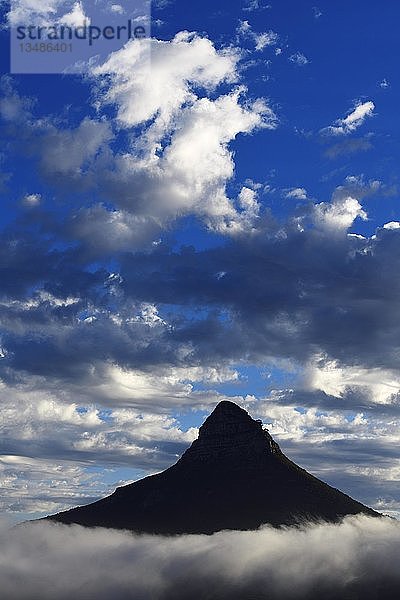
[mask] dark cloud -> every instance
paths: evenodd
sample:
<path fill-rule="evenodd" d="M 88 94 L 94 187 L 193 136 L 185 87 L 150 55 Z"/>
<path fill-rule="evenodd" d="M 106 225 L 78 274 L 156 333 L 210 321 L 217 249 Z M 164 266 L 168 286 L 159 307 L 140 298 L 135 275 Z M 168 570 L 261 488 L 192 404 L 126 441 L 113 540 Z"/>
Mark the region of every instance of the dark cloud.
<path fill-rule="evenodd" d="M 182 536 L 171 538 L 140 536 L 109 530 L 89 530 L 74 526 L 70 527 L 40 524 L 21 527 L 1 533 L 0 583 L 3 595 L 10 600 L 32 600 L 36 598 L 58 600 L 74 597 L 100 600 L 112 597 L 118 600 L 130 599 L 185 600 L 191 598 L 202 600 L 240 600 L 244 598 L 273 599 L 353 598 L 357 599 L 396 598 L 400 580 L 397 563 L 400 541 L 399 524 L 388 519 L 373 519 L 366 517 L 352 517 L 337 525 L 317 524 L 278 530 L 267 527 L 254 532 L 223 532 L 208 536 Z"/>
<path fill-rule="evenodd" d="M 315 390 L 284 390 L 273 394 L 273 402 L 286 406 L 297 406 L 317 408 L 322 406 L 325 410 L 332 411 L 342 411 L 348 409 L 355 411 L 361 411 L 366 413 L 377 412 L 382 416 L 391 417 L 399 415 L 400 407 L 400 397 L 398 393 L 394 393 L 385 403 L 375 401 L 370 391 L 367 386 L 354 387 L 348 386 L 344 394 L 336 396 L 327 393 L 319 389 Z"/>
<path fill-rule="evenodd" d="M 7 352 L 0 363 L 3 376 L 9 382 L 24 373 L 87 386 L 95 376 L 100 377 L 106 363 L 119 365 L 123 369 L 141 369 L 149 372 L 156 367 L 186 367 L 248 361 L 261 363 L 272 359 L 288 359 L 304 365 L 318 355 L 342 365 L 395 371 L 399 369 L 398 336 L 400 287 L 395 276 L 400 263 L 400 230 L 393 225 L 378 230 L 376 236 L 367 239 L 319 227 L 310 222 L 310 215 L 304 214 L 284 226 L 234 240 L 220 247 L 201 251 L 186 247 L 178 252 L 162 245 L 151 252 L 116 255 L 116 272 L 85 262 L 75 247 L 56 248 L 49 240 L 36 240 L 32 234 L 25 239 L 8 237 L 3 240 L 1 267 L 3 300 L 0 305 L 2 324 L 2 345 Z M 144 304 L 157 306 L 160 314 L 153 322 L 139 316 Z M 369 399 L 348 394 L 346 399 L 356 407 L 368 408 Z M 330 207 L 329 219 L 341 219 L 343 214 Z"/>
<path fill-rule="evenodd" d="M 299 231 L 289 227 L 278 236 L 258 236 L 211 250 L 126 256 L 122 263 L 123 288 L 126 294 L 160 304 L 175 304 L 194 310 L 199 307 L 209 309 L 206 319 L 189 319 L 178 324 L 173 335 L 179 341 L 193 341 L 199 356 L 213 355 L 214 359 L 247 357 L 253 361 L 272 356 L 291 358 L 303 362 L 320 352 L 349 365 L 357 364 L 396 369 L 400 366 L 397 351 L 400 288 L 394 274 L 398 270 L 400 257 L 400 230 L 380 229 L 373 239 L 362 239 L 353 236 L 328 234 L 312 229 Z"/>

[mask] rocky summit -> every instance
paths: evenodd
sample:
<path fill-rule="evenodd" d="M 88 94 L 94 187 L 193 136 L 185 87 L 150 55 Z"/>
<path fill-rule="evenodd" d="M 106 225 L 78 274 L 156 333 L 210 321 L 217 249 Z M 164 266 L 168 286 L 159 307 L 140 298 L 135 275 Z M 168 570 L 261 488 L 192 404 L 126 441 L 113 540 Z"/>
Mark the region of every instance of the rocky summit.
<path fill-rule="evenodd" d="M 310 520 L 336 521 L 347 515 L 361 513 L 378 517 L 376 512 L 314 477 L 288 459 L 259 420 L 253 420 L 247 412 L 232 402 L 222 401 L 200 428 L 198 437 L 177 463 L 163 472 L 119 488 L 110 496 L 89 505 L 72 509 L 47 518 L 61 523 L 124 529 L 142 533 L 172 534 L 191 533 L 212 533 L 223 529 L 242 530 L 255 529 L 264 524 L 276 526 L 291 525 Z"/>
<path fill-rule="evenodd" d="M 262 422 L 252 419 L 248 413 L 233 402 L 222 401 L 215 409 L 200 428 L 198 438 L 185 453 L 180 460 L 181 464 L 195 463 L 200 467 L 202 463 L 212 466 L 224 466 L 229 469 L 243 468 L 245 464 L 250 467 L 267 455 L 281 452 L 278 445 L 263 427 Z"/>

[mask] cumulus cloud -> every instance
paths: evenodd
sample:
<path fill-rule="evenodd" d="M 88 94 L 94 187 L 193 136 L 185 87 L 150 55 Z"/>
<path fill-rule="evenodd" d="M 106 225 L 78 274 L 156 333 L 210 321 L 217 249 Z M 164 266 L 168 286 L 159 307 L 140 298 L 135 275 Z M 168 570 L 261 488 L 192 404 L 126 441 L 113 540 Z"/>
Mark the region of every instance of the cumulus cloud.
<path fill-rule="evenodd" d="M 381 189 L 382 185 L 379 180 L 373 180 L 366 182 L 363 177 L 348 176 L 343 185 L 337 187 L 334 192 L 330 203 L 319 203 L 314 206 L 314 221 L 317 227 L 324 228 L 331 232 L 331 234 L 337 234 L 348 231 L 357 218 L 367 221 L 368 217 L 360 202 L 364 198 L 375 194 Z"/>
<path fill-rule="evenodd" d="M 152 41 L 152 77 L 148 78 L 142 45 L 132 42 L 111 56 L 107 62 L 93 70 L 94 77 L 106 76 L 107 84 L 98 91 L 99 106 L 115 105 L 120 126 L 132 133 L 132 146 L 130 152 L 115 156 L 110 166 L 103 165 L 99 175 L 102 189 L 119 209 L 142 217 L 140 231 L 141 235 L 147 228 L 142 218 L 149 219 L 148 230 L 153 232 L 155 222 L 165 228 L 174 220 L 188 214 L 195 214 L 205 222 L 210 229 L 226 234 L 245 233 L 254 226 L 248 209 L 241 209 L 241 198 L 229 198 L 226 191 L 227 185 L 233 178 L 235 165 L 230 145 L 241 134 L 249 134 L 260 128 L 276 128 L 277 117 L 264 99 L 248 100 L 245 86 L 232 87 L 231 92 L 209 97 L 223 83 L 231 85 L 239 78 L 237 66 L 240 56 L 236 49 L 217 50 L 209 40 L 187 32 L 181 32 L 170 42 Z M 138 138 L 133 132 L 138 125 L 143 125 Z M 126 220 L 127 216 L 120 214 L 118 220 Z"/>
<path fill-rule="evenodd" d="M 101 255 L 113 251 L 146 248 L 159 238 L 160 230 L 170 228 L 175 221 L 190 214 L 198 217 L 212 230 L 228 235 L 251 232 L 259 214 L 247 205 L 243 209 L 242 196 L 229 197 L 226 186 L 235 178 L 235 163 L 232 144 L 239 135 L 250 134 L 259 129 L 274 129 L 277 125 L 277 117 L 264 98 L 249 98 L 246 87 L 238 84 L 240 52 L 236 49 L 217 49 L 210 40 L 192 33 L 181 32 L 171 41 L 151 40 L 152 72 L 148 77 L 147 52 L 143 45 L 133 40 L 89 72 L 95 89 L 95 108 L 105 116 L 87 117 L 72 127 L 61 125 L 53 118 L 35 118 L 32 103 L 18 95 L 8 81 L 0 109 L 12 138 L 19 126 L 24 125 L 24 144 L 20 151 L 37 156 L 40 169 L 48 182 L 80 194 L 88 190 L 96 190 L 100 200 L 97 205 L 83 208 L 72 220 L 68 233 L 87 246 L 88 253 Z M 112 150 L 111 144 L 118 135 L 127 135 L 128 144 L 124 152 Z M 116 109 L 116 119 L 109 119 L 110 105 Z M 218 88 L 223 85 L 224 92 L 219 93 Z"/>
<path fill-rule="evenodd" d="M 315 221 L 317 226 L 331 231 L 333 234 L 347 231 L 354 222 L 356 218 L 367 219 L 367 215 L 358 200 L 350 196 L 345 195 L 337 198 L 330 204 L 321 203 L 315 206 Z"/>
<path fill-rule="evenodd" d="M 1 549 L 0 584 L 4 595 L 11 600 L 30 600 L 35 597 L 61 600 L 76 596 L 99 600 L 111 597 L 121 599 L 154 597 L 163 600 L 212 597 L 224 600 L 248 597 L 275 599 L 289 598 L 298 599 L 351 597 L 394 599 L 400 583 L 396 557 L 400 546 L 399 524 L 388 519 L 374 519 L 366 517 L 349 517 L 339 525 L 315 524 L 278 530 L 267 527 L 251 532 L 223 532 L 208 536 L 181 536 L 170 538 L 151 536 L 137 536 L 124 532 L 44 524 L 29 525 L 1 533 Z"/>
<path fill-rule="evenodd" d="M 147 121 L 158 114 L 158 124 L 161 120 L 166 128 L 171 120 L 184 104 L 195 101 L 196 97 L 193 86 L 201 86 L 207 90 L 212 90 L 225 81 L 235 81 L 237 77 L 236 66 L 240 56 L 234 49 L 218 52 L 211 41 L 189 32 L 181 32 L 171 41 L 152 40 L 151 48 L 152 52 L 151 78 L 146 77 L 148 65 L 143 56 L 147 50 L 142 44 L 132 41 L 119 51 L 113 53 L 105 63 L 93 70 L 93 76 L 107 76 L 111 81 L 105 94 L 101 94 L 100 101 L 117 105 L 118 111 L 117 116 L 122 125 L 130 127 Z"/>
<path fill-rule="evenodd" d="M 363 125 L 364 121 L 369 117 L 373 116 L 373 112 L 375 108 L 375 104 L 371 101 L 364 102 L 360 102 L 356 103 L 353 109 L 348 113 L 346 117 L 337 120 L 334 125 L 331 126 L 322 130 L 320 133 L 332 135 L 347 135 L 352 133 Z"/>

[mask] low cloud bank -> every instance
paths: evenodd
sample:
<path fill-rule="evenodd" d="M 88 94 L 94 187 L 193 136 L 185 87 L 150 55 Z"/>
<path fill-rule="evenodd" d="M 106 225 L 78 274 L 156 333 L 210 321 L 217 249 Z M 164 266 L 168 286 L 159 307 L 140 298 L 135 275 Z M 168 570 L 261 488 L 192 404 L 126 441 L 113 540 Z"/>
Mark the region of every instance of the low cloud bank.
<path fill-rule="evenodd" d="M 314 524 L 280 530 L 267 527 L 255 532 L 223 532 L 208 536 L 181 536 L 173 538 L 133 535 L 129 533 L 100 529 L 94 530 L 50 524 L 35 524 L 2 531 L 0 535 L 0 587 L 2 598 L 54 600 L 76 598 L 83 600 L 129 599 L 142 600 L 225 599 L 249 600 L 293 598 L 396 598 L 400 589 L 400 523 L 386 518 L 349 517 L 340 524 Z"/>

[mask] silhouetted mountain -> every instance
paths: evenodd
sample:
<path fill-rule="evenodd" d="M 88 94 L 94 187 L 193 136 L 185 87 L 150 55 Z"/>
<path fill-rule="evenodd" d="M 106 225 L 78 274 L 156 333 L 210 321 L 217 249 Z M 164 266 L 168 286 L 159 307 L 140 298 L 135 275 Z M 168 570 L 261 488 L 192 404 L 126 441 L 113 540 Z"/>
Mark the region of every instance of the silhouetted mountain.
<path fill-rule="evenodd" d="M 253 420 L 247 412 L 232 402 L 222 401 L 200 428 L 199 436 L 175 465 L 162 472 L 118 489 L 110 496 L 87 506 L 75 508 L 48 518 L 62 523 L 125 529 L 141 532 L 165 534 L 194 533 L 210 533 L 224 529 L 243 530 L 254 529 L 267 522 L 275 526 L 292 524 L 304 520 L 319 520 L 336 521 L 345 515 L 361 513 L 378 516 L 376 512 L 314 477 L 288 459 L 259 421 Z"/>

